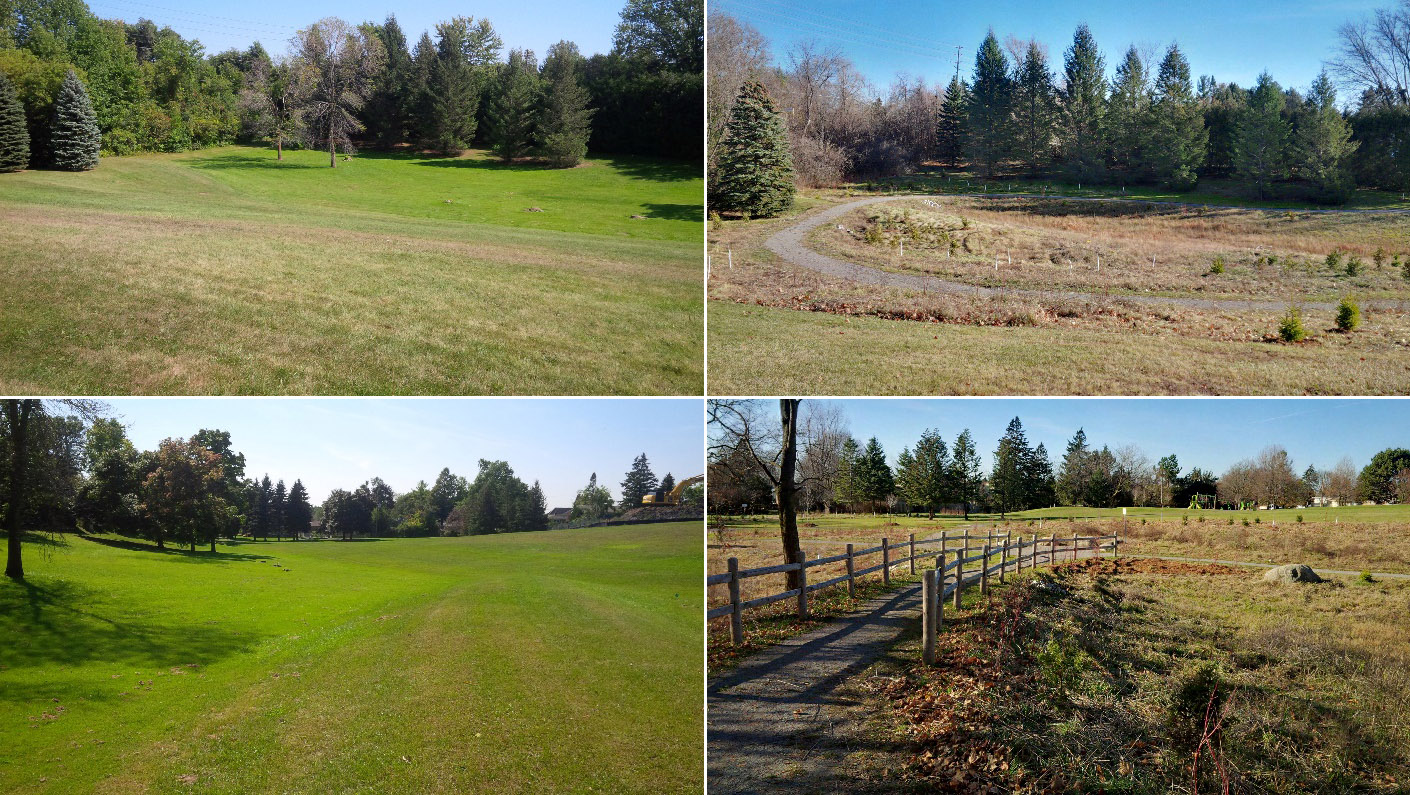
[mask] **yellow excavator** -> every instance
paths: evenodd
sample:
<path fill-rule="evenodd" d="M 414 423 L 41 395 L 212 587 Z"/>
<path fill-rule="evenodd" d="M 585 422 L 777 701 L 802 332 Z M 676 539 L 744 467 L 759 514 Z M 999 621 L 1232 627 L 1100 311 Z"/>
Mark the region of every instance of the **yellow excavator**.
<path fill-rule="evenodd" d="M 687 488 L 704 480 L 704 475 L 699 475 L 679 481 L 668 494 L 659 488 L 655 493 L 644 495 L 642 499 L 642 506 L 676 506 L 680 504 L 682 495 Z"/>

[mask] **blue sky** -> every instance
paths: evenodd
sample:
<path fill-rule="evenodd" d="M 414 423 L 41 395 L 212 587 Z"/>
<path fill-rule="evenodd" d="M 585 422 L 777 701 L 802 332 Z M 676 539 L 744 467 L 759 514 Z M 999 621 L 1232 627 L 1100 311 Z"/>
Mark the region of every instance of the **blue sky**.
<path fill-rule="evenodd" d="M 616 0 L 541 0 L 531 3 L 508 0 L 479 0 L 471 4 L 436 0 L 397 2 L 393 0 L 244 0 L 238 4 L 213 0 L 158 0 L 155 4 L 140 0 L 88 0 L 89 7 L 98 16 L 134 22 L 143 16 L 162 26 L 169 26 L 184 37 L 198 39 L 210 54 L 232 48 L 244 49 L 257 39 L 272 53 L 286 53 L 287 43 L 297 30 L 326 16 L 336 16 L 354 24 L 366 21 L 382 22 L 389 14 L 395 14 L 412 48 L 424 29 L 434 35 L 434 24 L 458 15 L 489 19 L 503 40 L 506 48 L 531 48 L 542 58 L 549 46 L 563 39 L 574 41 L 585 56 L 608 51 L 623 3 Z"/>
<path fill-rule="evenodd" d="M 1368 463 L 1371 456 L 1388 447 L 1410 447 L 1410 399 L 945 399 L 918 400 L 839 400 L 853 435 L 863 442 L 875 434 L 893 463 L 903 446 L 912 446 L 925 427 L 936 427 L 948 445 L 967 426 L 989 465 L 998 440 L 1014 415 L 1020 417 L 1031 444 L 1044 443 L 1056 467 L 1068 441 L 1079 426 L 1084 428 L 1090 444 L 1117 448 L 1131 443 L 1141 447 L 1152 461 L 1174 452 L 1185 472 L 1195 465 L 1220 475 L 1233 463 L 1253 456 L 1269 444 L 1281 444 L 1288 450 L 1299 473 L 1310 464 L 1320 468 L 1333 466 L 1344 456 L 1350 456 L 1358 468 Z"/>
<path fill-rule="evenodd" d="M 992 0 L 981 3 L 925 0 L 712 0 L 710 9 L 727 12 L 753 24 L 771 41 L 775 58 L 781 60 L 795 41 L 811 38 L 838 46 L 877 87 L 884 90 L 898 71 L 947 84 L 955 69 L 955 45 L 962 45 L 961 75 L 972 74 L 976 48 L 992 26 L 1001 43 L 1011 34 L 1021 39 L 1036 38 L 1047 45 L 1050 65 L 1057 72 L 1078 23 L 1087 22 L 1106 58 L 1109 73 L 1130 44 L 1149 45 L 1158 53 L 1175 40 L 1190 61 L 1193 75 L 1213 74 L 1222 81 L 1251 85 L 1265 68 L 1284 86 L 1306 88 L 1335 49 L 1337 28 L 1345 22 L 1367 16 L 1374 8 L 1392 5 L 1394 0 L 1227 0 L 1047 2 Z"/>
<path fill-rule="evenodd" d="M 540 480 L 550 507 L 569 506 L 592 472 L 617 496 L 620 482 L 637 454 L 645 452 L 658 478 L 670 470 L 679 479 L 703 472 L 703 409 L 700 399 L 215 399 L 132 399 L 107 400 L 139 449 L 154 449 L 164 437 L 188 437 L 204 427 L 231 431 L 233 446 L 247 457 L 247 475 L 269 474 L 272 480 L 301 478 L 317 503 L 333 488 L 350 488 L 378 475 L 400 493 L 409 490 L 421 479 L 432 482 L 442 467 L 473 479 L 480 459 L 507 460 L 523 481 Z"/>

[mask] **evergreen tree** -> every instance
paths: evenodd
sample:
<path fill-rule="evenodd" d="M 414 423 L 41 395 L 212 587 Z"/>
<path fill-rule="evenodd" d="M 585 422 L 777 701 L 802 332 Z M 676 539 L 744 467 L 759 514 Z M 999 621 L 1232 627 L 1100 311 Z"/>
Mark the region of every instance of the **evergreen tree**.
<path fill-rule="evenodd" d="M 789 141 L 781 118 L 763 86 L 756 81 L 748 81 L 742 87 L 730 114 L 721 145 L 714 182 L 712 204 L 715 209 L 742 213 L 757 217 L 773 217 L 792 205 L 795 189 Z"/>
<path fill-rule="evenodd" d="M 952 168 L 958 168 L 966 148 L 966 141 L 968 105 L 968 85 L 962 80 L 955 76 L 946 90 L 939 114 L 937 129 L 937 157 Z"/>
<path fill-rule="evenodd" d="M 1324 70 L 1316 80 L 1306 101 L 1302 120 L 1297 130 L 1295 152 L 1299 177 L 1308 181 L 1315 187 L 1317 200 L 1332 203 L 1343 203 L 1348 200 L 1353 185 L 1347 166 L 1350 158 L 1360 144 L 1351 140 L 1352 130 L 1336 106 L 1336 91 Z"/>
<path fill-rule="evenodd" d="M 992 175 L 999 163 L 1008 157 L 1013 148 L 1012 116 L 1013 86 L 1008 74 L 1007 60 L 991 29 L 976 55 L 975 71 L 968 107 L 967 153 L 971 162 L 986 176 Z"/>
<path fill-rule="evenodd" d="M 1286 172 L 1286 147 L 1288 139 L 1288 124 L 1282 115 L 1285 105 L 1284 94 L 1279 86 L 1267 72 L 1261 74 L 1257 85 L 1249 96 L 1247 108 L 1243 111 L 1237 125 L 1234 142 L 1234 168 L 1237 175 L 1253 184 L 1258 199 L 1265 198 L 1273 182 L 1283 177 Z"/>
<path fill-rule="evenodd" d="M 384 24 L 375 28 L 386 55 L 385 66 L 375 79 L 372 93 L 364 107 L 364 122 L 367 132 L 381 149 L 389 149 L 407 139 L 406 97 L 412 87 L 414 65 L 411 53 L 408 49 L 406 38 L 394 15 L 389 15 Z"/>
<path fill-rule="evenodd" d="M 876 437 L 872 437 L 860 454 L 853 469 L 861 499 L 874 505 L 883 501 L 895 491 L 894 477 L 882 447 Z"/>
<path fill-rule="evenodd" d="M 546 500 L 539 482 L 535 480 L 528 493 L 528 498 L 525 513 L 527 521 L 523 529 L 533 531 L 546 530 L 548 526 Z"/>
<path fill-rule="evenodd" d="M 1148 178 L 1147 160 L 1150 150 L 1151 126 L 1150 110 L 1152 101 L 1150 83 L 1145 64 L 1135 47 L 1131 46 L 1117 67 L 1107 108 L 1106 123 L 1111 167 L 1128 179 L 1139 182 Z"/>
<path fill-rule="evenodd" d="M 308 532 L 312 518 L 312 508 L 309 502 L 306 489 L 300 480 L 296 479 L 287 496 L 284 514 L 285 530 L 292 539 L 297 541 L 303 533 Z"/>
<path fill-rule="evenodd" d="M 287 493 L 285 483 L 281 478 L 276 484 L 270 499 L 270 525 L 278 540 L 283 537 L 286 525 Z"/>
<path fill-rule="evenodd" d="M 1072 46 L 1066 52 L 1064 72 L 1064 86 L 1061 93 L 1062 107 L 1062 139 L 1064 166 L 1071 177 L 1080 181 L 1096 182 L 1104 177 L 1103 161 L 1105 148 L 1103 137 L 1107 89 L 1104 70 L 1104 60 L 1088 27 L 1084 23 L 1077 28 Z"/>
<path fill-rule="evenodd" d="M 271 526 L 271 502 L 273 494 L 273 485 L 267 473 L 258 484 L 256 488 L 251 534 L 252 538 L 257 537 L 267 540 Z"/>
<path fill-rule="evenodd" d="M 1029 446 L 1020 419 L 1016 416 L 1009 424 L 996 449 L 994 467 L 990 480 L 990 487 L 993 498 L 1002 515 L 1010 511 L 1018 511 L 1027 507 L 1033 491 L 1028 477 L 1032 470 L 1033 451 Z"/>
<path fill-rule="evenodd" d="M 423 104 L 424 114 L 422 129 L 426 148 L 445 154 L 458 154 L 472 143 L 478 126 L 477 114 L 480 101 L 480 89 L 473 68 L 464 55 L 465 42 L 462 31 L 457 25 L 438 25 L 440 38 L 436 46 L 436 56 L 430 63 Z"/>
<path fill-rule="evenodd" d="M 640 505 L 644 496 L 653 493 L 657 487 L 659 481 L 650 468 L 644 452 L 634 459 L 632 466 L 621 485 L 622 493 L 620 504 L 625 509 L 633 508 Z"/>
<path fill-rule="evenodd" d="M 668 472 L 661 480 L 657 490 L 663 494 L 669 494 L 676 484 L 676 480 L 672 473 Z"/>
<path fill-rule="evenodd" d="M 66 75 L 55 102 L 54 109 L 50 155 L 53 166 L 62 170 L 76 171 L 91 170 L 98 164 L 101 136 L 94 111 L 87 94 L 76 73 L 71 68 Z"/>
<path fill-rule="evenodd" d="M 1025 478 L 1029 485 L 1028 508 L 1038 508 L 1049 507 L 1056 504 L 1055 479 L 1050 458 L 1044 444 L 1040 443 L 1033 450 L 1030 458 L 1025 467 Z"/>
<path fill-rule="evenodd" d="M 1062 505 L 1084 505 L 1090 477 L 1092 451 L 1087 446 L 1085 431 L 1079 428 L 1067 445 L 1065 453 L 1056 484 L 1057 497 Z"/>
<path fill-rule="evenodd" d="M 966 521 L 968 520 L 971 507 L 979 499 L 982 482 L 981 464 L 972 435 L 968 429 L 964 429 L 955 440 L 952 450 L 950 482 L 954 499 L 962 504 Z"/>
<path fill-rule="evenodd" d="M 922 433 L 913 453 L 908 449 L 904 449 L 898 459 L 895 477 L 897 490 L 907 501 L 911 507 L 926 510 L 932 520 L 935 510 L 949 501 L 951 494 L 950 482 L 951 478 L 949 455 L 944 441 L 935 429 L 927 429 Z"/>
<path fill-rule="evenodd" d="M 1013 118 L 1019 137 L 1018 144 L 1019 154 L 1034 177 L 1047 165 L 1054 136 L 1057 110 L 1055 90 L 1042 48 L 1035 42 L 1030 42 L 1014 82 Z"/>
<path fill-rule="evenodd" d="M 0 71 L 0 172 L 10 172 L 22 170 L 28 166 L 30 152 L 29 145 L 30 141 L 24 109 L 20 102 L 15 88 L 3 71 Z"/>
<path fill-rule="evenodd" d="M 596 111 L 589 107 L 590 96 L 586 88 L 581 85 L 578 75 L 582 59 L 575 44 L 561 40 L 551 48 L 543 66 L 542 74 L 544 95 L 536 136 L 540 152 L 552 165 L 565 168 L 575 166 L 586 156 L 591 132 L 591 120 Z"/>
<path fill-rule="evenodd" d="M 860 448 L 855 439 L 849 436 L 844 440 L 839 457 L 838 470 L 834 492 L 837 501 L 851 508 L 862 500 L 860 482 L 857 475 L 857 464 L 860 457 Z"/>
<path fill-rule="evenodd" d="M 533 144 L 535 133 L 535 122 L 538 115 L 541 87 L 537 68 L 532 59 L 532 53 L 512 49 L 507 64 L 501 67 L 499 77 L 489 97 L 486 116 L 487 123 L 486 138 L 492 150 L 506 163 L 526 154 Z"/>
<path fill-rule="evenodd" d="M 1151 148 L 1148 160 L 1150 171 L 1156 180 L 1176 190 L 1193 190 L 1206 159 L 1209 135 L 1204 124 L 1204 118 L 1192 89 L 1189 65 L 1177 46 L 1171 45 L 1161 63 L 1155 85 L 1155 97 L 1152 108 L 1153 122 Z"/>
<path fill-rule="evenodd" d="M 413 51 L 404 94 L 400 98 L 402 103 L 401 110 L 406 129 L 406 138 L 422 146 L 428 146 L 434 132 L 432 121 L 435 110 L 431 84 L 437 58 L 437 51 L 429 34 L 424 31 Z"/>

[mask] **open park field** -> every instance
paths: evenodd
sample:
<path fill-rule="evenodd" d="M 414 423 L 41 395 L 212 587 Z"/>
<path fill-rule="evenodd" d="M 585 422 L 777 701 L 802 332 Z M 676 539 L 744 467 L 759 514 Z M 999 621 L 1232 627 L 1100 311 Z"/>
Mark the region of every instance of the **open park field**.
<path fill-rule="evenodd" d="M 711 221 L 710 351 L 712 387 L 720 392 L 821 394 L 1026 393 L 1121 394 L 1373 394 L 1403 392 L 1410 382 L 1410 225 L 1399 200 L 1369 191 L 1351 211 L 1332 213 L 1296 205 L 1285 209 L 1256 208 L 1227 197 L 1152 193 L 1148 201 L 1106 191 L 1066 191 L 1055 199 L 1047 186 L 909 183 L 803 191 L 793 209 L 777 219 Z M 1298 343 L 1280 340 L 1279 325 L 1295 304 L 1308 337 Z M 1336 327 L 1338 303 L 1349 295 L 1360 307 L 1360 324 L 1348 333 Z M 993 195 L 1005 189 L 1044 191 L 1043 197 Z"/>
<path fill-rule="evenodd" d="M 1334 575 L 1318 586 L 1264 583 L 1261 568 L 1138 558 L 1138 554 L 1310 563 L 1314 568 L 1410 573 L 1404 506 L 1274 511 L 1188 511 L 1132 510 L 1119 561 L 1090 559 L 1027 570 L 981 596 L 973 586 L 953 608 L 947 598 L 933 666 L 923 664 L 918 577 L 903 564 L 884 589 L 877 574 L 850 600 L 844 587 L 816 592 L 809 621 L 792 615 L 793 599 L 746 612 L 747 643 L 730 647 L 727 617 L 711 623 L 710 662 L 724 705 L 746 698 L 792 698 L 767 686 L 770 677 L 789 682 L 795 671 L 839 670 L 797 699 L 809 717 L 778 724 L 777 757 L 732 757 L 730 780 L 753 777 L 760 792 L 791 787 L 834 792 L 1171 792 L 1399 792 L 1410 776 L 1410 643 L 1401 629 L 1410 583 L 1399 578 Z M 869 547 L 881 538 L 930 537 L 961 523 L 951 516 L 934 522 L 908 517 L 800 516 L 800 530 L 809 558 L 827 554 L 848 540 Z M 1000 518 L 975 515 L 971 530 L 1093 536 L 1120 528 L 1119 510 L 1049 509 Z M 710 571 L 723 570 L 722 557 L 739 556 L 741 568 L 779 563 L 777 532 L 762 519 L 730 523 L 710 536 Z M 792 752 L 787 732 L 806 734 L 808 754 Z M 861 635 L 888 640 L 875 652 L 851 640 Z M 771 593 L 783 587 L 762 577 L 745 581 Z M 810 582 L 833 574 L 810 569 Z"/>
<path fill-rule="evenodd" d="M 0 788 L 15 793 L 134 792 L 699 792 L 701 754 L 699 524 L 684 523 L 457 538 L 221 544 L 217 554 L 167 551 L 109 536 L 33 543 L 27 582 L 0 584 Z"/>
<path fill-rule="evenodd" d="M 703 386 L 699 252 L 702 180 L 688 164 L 642 158 L 591 158 L 575 169 L 500 164 L 479 150 L 458 158 L 365 153 L 328 168 L 327 153 L 289 150 L 279 162 L 268 149 L 227 147 L 184 154 L 108 158 L 93 172 L 28 171 L 0 179 L 0 277 L 7 289 L 0 311 L 0 390 L 12 393 L 61 394 L 354 394 L 666 394 L 699 393 Z"/>

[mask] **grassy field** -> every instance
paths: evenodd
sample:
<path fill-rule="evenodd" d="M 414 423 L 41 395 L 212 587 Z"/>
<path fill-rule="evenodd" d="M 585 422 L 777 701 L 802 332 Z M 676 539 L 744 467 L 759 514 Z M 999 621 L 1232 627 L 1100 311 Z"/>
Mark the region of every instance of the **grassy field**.
<path fill-rule="evenodd" d="M 362 155 L 327 169 L 326 153 L 287 151 L 283 162 L 261 148 L 230 147 L 186 154 L 109 158 L 89 173 L 25 172 L 0 178 L 0 274 L 9 298 L 0 307 L 0 392 L 69 394 L 299 394 L 699 394 L 703 387 L 699 246 L 702 225 L 700 173 L 688 165 L 634 158 L 592 159 L 572 170 L 503 166 L 477 151 L 460 158 Z"/>
<path fill-rule="evenodd" d="M 809 245 L 815 250 L 884 270 L 922 272 L 977 286 L 1074 290 L 1074 296 L 974 295 L 863 285 L 791 265 L 763 245 L 772 234 L 823 208 L 857 197 L 833 190 L 805 192 L 794 209 L 778 220 L 713 220 L 710 231 L 709 348 L 711 391 L 728 394 L 1387 394 L 1410 390 L 1410 284 L 1391 258 L 1410 259 L 1410 238 L 1403 215 L 1333 216 L 1231 209 L 1200 213 L 1072 203 L 942 199 L 943 211 L 926 208 L 953 239 L 968 241 L 951 256 L 948 244 L 926 247 L 926 233 L 883 231 L 878 244 L 865 241 L 871 207 L 814 231 Z M 1337 331 L 1332 308 L 1304 307 L 1301 316 L 1310 338 L 1298 343 L 1281 343 L 1276 330 L 1290 302 L 1335 301 L 1345 294 L 1381 304 L 1363 308 L 1361 325 L 1352 334 Z M 1326 266 L 1324 256 L 1333 250 L 1362 259 L 1356 276 Z M 1231 308 L 1174 302 L 1193 298 L 1265 301 L 1265 305 Z M 907 238 L 905 257 L 885 242 L 899 235 Z M 1136 295 L 1165 300 L 1150 304 L 1127 300 Z M 1224 273 L 1210 273 L 1215 257 L 1224 261 Z"/>
<path fill-rule="evenodd" d="M 974 791 L 1166 793 L 1204 791 L 1299 793 L 1399 792 L 1410 775 L 1410 643 L 1400 628 L 1410 584 L 1392 582 L 1283 586 L 1266 584 L 1244 570 L 1215 566 L 1085 561 L 1035 575 L 1045 586 L 1033 588 L 1033 574 L 960 612 L 947 612 L 935 668 L 920 665 L 919 637 L 912 636 L 846 688 L 868 720 L 866 744 L 875 750 L 858 766 L 856 791 L 874 791 L 879 780 L 892 792 L 921 792 L 958 782 Z M 1212 735 L 1197 757 L 1199 737 Z"/>
<path fill-rule="evenodd" d="M 118 540 L 71 537 L 59 545 L 30 544 L 27 583 L 0 586 L 0 791 L 20 793 L 127 792 L 698 792 L 701 773 L 700 572 L 698 524 L 685 523 L 449 539 L 224 544 L 218 554 L 167 552 Z"/>

